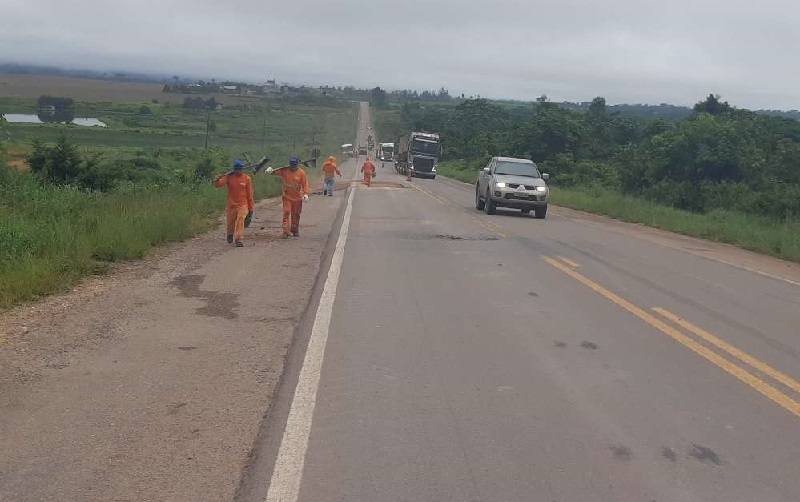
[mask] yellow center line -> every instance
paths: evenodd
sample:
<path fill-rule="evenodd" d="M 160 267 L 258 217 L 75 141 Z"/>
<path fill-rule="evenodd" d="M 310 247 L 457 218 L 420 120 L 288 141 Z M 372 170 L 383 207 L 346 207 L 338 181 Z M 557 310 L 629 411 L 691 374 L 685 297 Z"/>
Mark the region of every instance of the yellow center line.
<path fill-rule="evenodd" d="M 580 264 L 568 258 L 559 255 L 557 258 L 574 268 L 580 268 L 581 266 Z"/>
<path fill-rule="evenodd" d="M 749 386 L 799 418 L 800 418 L 800 404 L 774 387 L 736 365 L 652 315 L 575 271 L 566 265 L 550 257 L 542 257 L 547 263 L 575 279 L 617 305 L 654 327 Z"/>
<path fill-rule="evenodd" d="M 658 307 L 652 309 L 662 316 L 730 354 L 756 369 L 780 382 L 800 394 L 800 382 L 772 367 L 760 360 L 744 352 L 714 335 L 681 318 L 668 310 Z"/>

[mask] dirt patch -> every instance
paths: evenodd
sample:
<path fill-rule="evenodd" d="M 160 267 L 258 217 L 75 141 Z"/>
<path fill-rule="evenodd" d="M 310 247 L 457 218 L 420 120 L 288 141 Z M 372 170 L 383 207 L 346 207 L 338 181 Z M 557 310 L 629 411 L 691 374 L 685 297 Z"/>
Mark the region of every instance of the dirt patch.
<path fill-rule="evenodd" d="M 26 172 L 31 168 L 25 160 L 14 160 L 5 163 L 10 167 L 18 172 Z"/>

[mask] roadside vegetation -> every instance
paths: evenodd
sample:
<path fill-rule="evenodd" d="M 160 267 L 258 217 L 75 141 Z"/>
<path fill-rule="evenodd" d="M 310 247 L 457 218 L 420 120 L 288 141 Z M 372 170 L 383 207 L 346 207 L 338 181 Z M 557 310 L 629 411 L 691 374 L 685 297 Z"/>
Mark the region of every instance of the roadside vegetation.
<path fill-rule="evenodd" d="M 114 262 L 143 258 L 153 246 L 183 240 L 217 225 L 225 204 L 225 191 L 213 188 L 210 181 L 217 174 L 228 170 L 233 160 L 248 151 L 254 162 L 266 155 L 273 166 L 284 165 L 289 156 L 337 155 L 339 145 L 351 137 L 356 128 L 357 110 L 353 104 L 342 102 L 320 106 L 265 100 L 261 106 L 198 108 L 167 106 L 156 103 L 78 103 L 79 116 L 95 117 L 108 124 L 108 128 L 55 124 L 0 124 L 0 308 L 69 288 L 87 274 L 103 273 Z M 260 174 L 253 179 L 257 199 L 280 194 L 279 179 Z M 0 99 L 3 111 L 21 113 L 35 110 L 36 100 Z M 319 173 L 311 169 L 311 179 Z"/>
<path fill-rule="evenodd" d="M 384 127 L 391 136 L 402 130 L 427 130 L 441 133 L 444 151 L 439 173 L 469 183 L 475 183 L 478 171 L 493 154 L 529 158 L 551 175 L 552 203 L 707 239 L 725 242 L 791 260 L 800 261 L 800 121 L 735 108 L 711 94 L 686 118 L 646 120 L 608 110 L 604 98 L 595 98 L 585 112 L 568 109 L 542 98 L 527 106 L 502 106 L 482 100 L 466 100 L 455 106 L 409 103 L 377 113 L 378 128 Z"/>

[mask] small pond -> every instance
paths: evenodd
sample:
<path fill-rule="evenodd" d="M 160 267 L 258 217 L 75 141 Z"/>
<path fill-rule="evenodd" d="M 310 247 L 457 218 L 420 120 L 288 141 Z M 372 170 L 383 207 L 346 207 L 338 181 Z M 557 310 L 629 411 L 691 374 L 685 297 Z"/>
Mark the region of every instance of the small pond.
<path fill-rule="evenodd" d="M 81 126 L 87 126 L 108 127 L 105 123 L 96 118 L 74 118 L 69 122 L 58 120 L 47 120 L 49 117 L 44 114 L 45 120 L 42 120 L 42 115 L 28 114 L 4 114 L 3 116 L 8 123 L 44 123 L 48 122 L 59 123 L 69 123 Z"/>

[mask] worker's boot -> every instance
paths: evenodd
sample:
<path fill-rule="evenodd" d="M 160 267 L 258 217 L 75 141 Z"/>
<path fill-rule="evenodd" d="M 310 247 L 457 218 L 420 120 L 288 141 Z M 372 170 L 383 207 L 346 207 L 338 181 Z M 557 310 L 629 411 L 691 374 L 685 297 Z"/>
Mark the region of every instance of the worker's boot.
<path fill-rule="evenodd" d="M 228 234 L 230 235 L 227 235 L 227 242 L 229 243 L 233 243 L 234 237 L 232 234 Z"/>
<path fill-rule="evenodd" d="M 292 228 L 292 235 L 295 237 L 299 237 L 299 230 L 298 228 L 294 228 L 293 230 Z"/>
<path fill-rule="evenodd" d="M 243 247 L 243 242 L 241 241 L 237 241 L 235 245 L 237 247 Z"/>
<path fill-rule="evenodd" d="M 323 190 L 323 196 L 327 196 L 328 195 L 328 191 L 327 190 Z"/>

